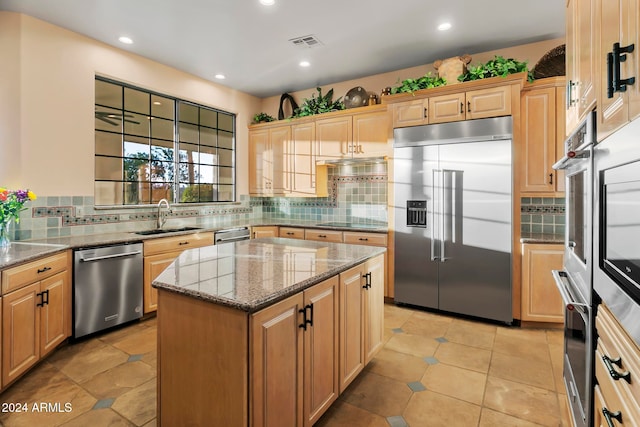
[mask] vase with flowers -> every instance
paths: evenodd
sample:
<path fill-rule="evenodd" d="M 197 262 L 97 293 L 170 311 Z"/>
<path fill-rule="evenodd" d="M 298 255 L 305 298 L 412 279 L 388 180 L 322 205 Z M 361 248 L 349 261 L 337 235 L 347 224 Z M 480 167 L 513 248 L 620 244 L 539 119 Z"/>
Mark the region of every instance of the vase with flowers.
<path fill-rule="evenodd" d="M 26 209 L 25 205 L 28 201 L 36 199 L 36 195 L 30 190 L 10 190 L 0 187 L 0 250 L 7 251 L 11 244 L 9 236 L 9 226 L 12 220 L 19 224 L 19 212 Z"/>

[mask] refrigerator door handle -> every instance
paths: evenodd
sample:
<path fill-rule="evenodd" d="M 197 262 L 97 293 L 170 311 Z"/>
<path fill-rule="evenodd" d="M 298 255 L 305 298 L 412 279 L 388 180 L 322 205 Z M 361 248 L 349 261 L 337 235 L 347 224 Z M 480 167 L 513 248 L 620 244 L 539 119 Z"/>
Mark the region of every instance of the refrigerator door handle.
<path fill-rule="evenodd" d="M 445 262 L 447 259 L 445 255 L 446 244 L 447 236 L 446 232 L 445 215 L 447 208 L 446 201 L 446 193 L 447 185 L 446 180 L 447 174 L 451 171 L 443 170 L 441 171 L 440 192 L 441 197 L 440 214 L 440 262 Z"/>
<path fill-rule="evenodd" d="M 431 203 L 432 207 L 431 212 L 431 223 L 430 227 L 431 245 L 431 261 L 438 261 L 441 259 L 435 255 L 436 247 L 435 242 L 436 238 L 435 233 L 436 225 L 435 221 L 436 199 L 437 199 L 436 190 L 439 188 L 436 184 L 436 180 L 438 176 L 439 171 L 434 169 L 432 172 L 432 177 L 431 186 L 432 184 L 431 193 Z"/>

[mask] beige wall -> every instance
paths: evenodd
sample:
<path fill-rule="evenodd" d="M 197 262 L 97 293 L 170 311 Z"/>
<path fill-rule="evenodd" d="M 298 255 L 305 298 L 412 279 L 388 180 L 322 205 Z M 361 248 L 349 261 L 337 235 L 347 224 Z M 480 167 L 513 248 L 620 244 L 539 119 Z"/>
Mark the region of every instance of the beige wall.
<path fill-rule="evenodd" d="M 405 79 L 421 77 L 428 72 L 437 73 L 431 64 L 424 65 L 361 78 L 327 85 L 322 87 L 324 95 L 328 89 L 334 88 L 334 99 L 345 94 L 352 88 L 360 86 L 369 92 L 374 93 L 379 97 L 383 88 L 397 86 L 399 82 Z M 476 65 L 487 61 L 498 55 L 508 58 L 514 58 L 520 61 L 527 61 L 530 69 L 534 67 L 541 57 L 550 50 L 564 43 L 564 38 L 559 38 L 492 51 L 480 53 L 471 53 L 472 58 L 471 65 Z M 267 113 L 277 118 L 281 94 L 273 97 L 263 99 L 260 111 Z M 315 87 L 291 93 L 297 103 L 301 105 L 304 98 L 310 98 L 316 91 Z M 451 56 L 460 55 L 470 52 L 452 52 Z"/>
<path fill-rule="evenodd" d="M 3 65 L 3 75 L 0 81 L 0 147 L 3 163 L 0 169 L 0 185 L 12 187 L 29 187 L 39 195 L 50 196 L 92 195 L 94 174 L 94 78 L 97 74 L 155 91 L 217 108 L 237 114 L 237 172 L 238 194 L 248 194 L 248 140 L 247 125 L 260 107 L 260 99 L 210 82 L 25 15 L 0 11 L 0 60 Z"/>

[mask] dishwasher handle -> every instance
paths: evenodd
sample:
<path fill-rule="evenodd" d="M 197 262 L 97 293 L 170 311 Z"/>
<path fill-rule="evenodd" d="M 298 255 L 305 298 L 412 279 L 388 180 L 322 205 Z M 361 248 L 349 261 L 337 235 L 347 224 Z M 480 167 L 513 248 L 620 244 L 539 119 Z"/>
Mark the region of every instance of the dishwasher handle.
<path fill-rule="evenodd" d="M 141 251 L 135 251 L 133 252 L 124 253 L 109 255 L 96 257 L 86 258 L 80 258 L 79 262 L 91 262 L 101 260 L 109 259 L 126 257 L 131 256 L 138 255 L 142 253 Z"/>
<path fill-rule="evenodd" d="M 245 240 L 249 239 L 249 237 L 245 235 L 240 236 L 227 238 L 217 238 L 215 241 L 216 245 L 218 243 L 224 243 L 238 241 Z"/>

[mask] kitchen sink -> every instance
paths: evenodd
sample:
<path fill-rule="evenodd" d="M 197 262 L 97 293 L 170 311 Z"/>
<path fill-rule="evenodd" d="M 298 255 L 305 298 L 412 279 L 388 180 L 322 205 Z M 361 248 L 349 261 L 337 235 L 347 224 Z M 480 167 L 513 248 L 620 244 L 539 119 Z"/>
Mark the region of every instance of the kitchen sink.
<path fill-rule="evenodd" d="M 181 227 L 179 228 L 167 228 L 147 230 L 136 232 L 135 233 L 135 234 L 142 235 L 149 235 L 164 234 L 169 233 L 186 231 L 195 230 L 200 230 L 200 228 L 198 227 Z"/>

